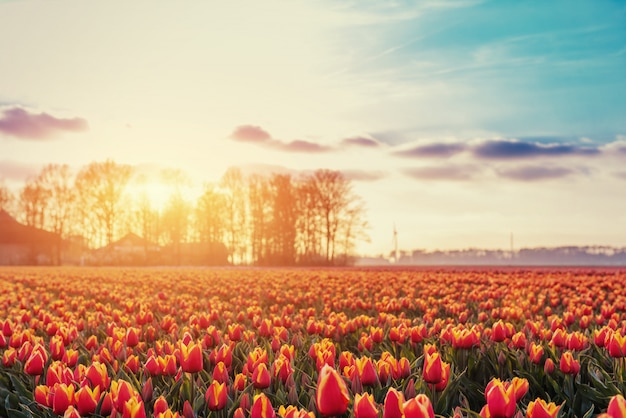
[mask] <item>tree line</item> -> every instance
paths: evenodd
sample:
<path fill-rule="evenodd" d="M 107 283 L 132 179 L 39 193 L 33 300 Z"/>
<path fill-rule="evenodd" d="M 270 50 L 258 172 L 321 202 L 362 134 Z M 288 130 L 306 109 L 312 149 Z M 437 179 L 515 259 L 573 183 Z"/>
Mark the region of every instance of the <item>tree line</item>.
<path fill-rule="evenodd" d="M 182 191 L 190 180 L 181 170 L 162 171 L 162 180 L 172 186 L 166 203 L 158 208 L 140 188 L 145 179 L 130 166 L 108 160 L 87 164 L 74 176 L 68 165 L 48 164 L 34 177 L 26 181 L 20 192 L 14 195 L 0 183 L 0 205 L 24 224 L 53 232 L 64 238 L 80 236 L 93 248 L 105 247 L 131 231 L 149 242 L 171 247 L 179 256 L 185 243 L 200 243 L 209 248 L 225 248 L 229 264 L 278 265 L 344 265 L 350 262 L 357 241 L 367 239 L 367 224 L 363 202 L 354 192 L 350 181 L 339 171 L 321 169 L 309 174 L 298 176 L 274 173 L 268 176 L 256 174 L 244 176 L 238 168 L 229 168 L 218 182 L 206 183 L 199 198 L 188 199 Z M 140 186 L 130 189 L 130 183 Z"/>

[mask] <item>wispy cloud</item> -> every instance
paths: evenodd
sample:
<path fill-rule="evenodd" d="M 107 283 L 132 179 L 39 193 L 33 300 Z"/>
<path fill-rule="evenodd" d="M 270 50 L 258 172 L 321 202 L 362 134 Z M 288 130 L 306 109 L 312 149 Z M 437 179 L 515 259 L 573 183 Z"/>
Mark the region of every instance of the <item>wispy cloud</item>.
<path fill-rule="evenodd" d="M 565 177 L 576 173 L 576 170 L 564 167 L 550 167 L 533 165 L 531 166 L 527 166 L 497 170 L 497 174 L 501 177 L 509 178 L 509 179 L 521 181 L 536 181 L 554 179 Z"/>
<path fill-rule="evenodd" d="M 436 180 L 459 181 L 466 181 L 474 179 L 476 175 L 480 173 L 481 168 L 473 165 L 443 165 L 439 166 L 419 167 L 402 169 L 401 172 L 405 175 L 414 179 L 421 180 Z"/>
<path fill-rule="evenodd" d="M 566 144 L 545 144 L 508 140 L 490 140 L 474 146 L 472 151 L 475 157 L 483 159 L 518 159 L 547 156 L 589 155 L 600 154 L 600 149 L 593 147 L 584 147 L 576 145 Z"/>
<path fill-rule="evenodd" d="M 342 170 L 342 172 L 347 179 L 355 181 L 371 182 L 375 181 L 380 180 L 387 177 L 388 173 L 384 171 L 357 170 Z"/>
<path fill-rule="evenodd" d="M 59 134 L 65 132 L 80 132 L 88 129 L 88 125 L 86 120 L 82 118 L 58 118 L 46 113 L 32 113 L 20 107 L 14 106 L 1 110 L 0 123 L 0 132 L 16 138 L 28 140 L 43 140 L 53 138 Z"/>
<path fill-rule="evenodd" d="M 413 157 L 436 158 L 447 158 L 464 151 L 467 147 L 463 144 L 459 143 L 430 143 L 432 144 L 419 145 L 408 149 L 400 150 L 393 152 L 393 155 L 404 157 Z"/>
<path fill-rule="evenodd" d="M 236 128 L 230 136 L 234 141 L 252 143 L 270 148 L 288 152 L 305 153 L 320 153 L 334 151 L 333 147 L 328 146 L 309 141 L 299 140 L 286 141 L 275 139 L 267 132 L 258 126 L 250 125 L 241 125 Z"/>
<path fill-rule="evenodd" d="M 360 137 L 354 137 L 346 138 L 341 141 L 341 145 L 346 146 L 354 146 L 368 148 L 375 148 L 381 145 L 377 140 L 371 138 L 359 136 Z"/>

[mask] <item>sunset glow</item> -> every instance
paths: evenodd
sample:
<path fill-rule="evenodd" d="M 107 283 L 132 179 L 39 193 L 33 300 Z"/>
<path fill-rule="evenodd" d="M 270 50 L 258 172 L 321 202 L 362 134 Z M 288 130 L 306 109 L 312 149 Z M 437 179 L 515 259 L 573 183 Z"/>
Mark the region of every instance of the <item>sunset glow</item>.
<path fill-rule="evenodd" d="M 238 167 L 244 175 L 286 173 L 298 178 L 319 169 L 341 170 L 365 202 L 370 240 L 358 242 L 359 254 L 389 254 L 395 224 L 401 249 L 509 248 L 512 234 L 516 248 L 567 245 L 626 245 L 626 197 L 622 192 L 626 179 L 626 115 L 624 72 L 626 65 L 625 8 L 620 2 L 551 2 L 538 7 L 522 2 L 436 0 L 411 3 L 275 1 L 213 4 L 209 2 L 105 2 L 16 0 L 0 2 L 0 182 L 16 193 L 48 163 L 68 164 L 75 173 L 90 162 L 112 160 L 139 170 L 180 170 L 190 179 L 183 196 L 191 202 L 201 194 L 204 183 L 218 183 L 229 167 Z M 130 195 L 145 195 L 155 208 L 165 208 L 173 186 L 155 178 L 142 186 L 131 184 Z"/>

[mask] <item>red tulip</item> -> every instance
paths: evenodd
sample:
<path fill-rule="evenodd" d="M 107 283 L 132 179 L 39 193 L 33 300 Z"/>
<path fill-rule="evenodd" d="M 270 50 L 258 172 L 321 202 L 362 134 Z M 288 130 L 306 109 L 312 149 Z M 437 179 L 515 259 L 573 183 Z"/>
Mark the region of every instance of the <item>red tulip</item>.
<path fill-rule="evenodd" d="M 153 412 L 155 416 L 157 416 L 161 413 L 163 413 L 169 409 L 169 406 L 166 399 L 162 394 L 155 402 L 154 405 Z"/>
<path fill-rule="evenodd" d="M 200 343 L 196 343 L 190 342 L 188 344 L 184 344 L 181 340 L 180 347 L 180 359 L 181 367 L 184 372 L 191 373 L 196 373 L 203 370 L 203 366 L 202 347 Z"/>
<path fill-rule="evenodd" d="M 529 359 L 532 363 L 536 364 L 540 364 L 541 360 L 543 356 L 544 352 L 543 346 L 536 344 L 532 342 L 529 348 Z"/>
<path fill-rule="evenodd" d="M 626 418 L 626 399 L 621 395 L 619 394 L 612 397 L 609 403 L 607 411 L 608 415 L 612 418 Z"/>
<path fill-rule="evenodd" d="M 355 418 L 378 418 L 378 409 L 374 400 L 373 395 L 367 393 L 363 395 L 358 393 L 355 395 L 354 406 L 354 414 Z"/>
<path fill-rule="evenodd" d="M 317 386 L 316 400 L 318 411 L 321 415 L 328 416 L 333 416 L 340 415 L 346 412 L 349 404 L 350 398 L 346 384 L 336 370 L 328 365 L 324 365 L 320 371 Z"/>
<path fill-rule="evenodd" d="M 64 414 L 68 407 L 73 404 L 74 400 L 74 386 L 62 383 L 60 384 L 55 384 L 51 391 L 52 402 L 51 402 L 54 413 L 58 415 Z"/>
<path fill-rule="evenodd" d="M 434 418 L 434 412 L 432 404 L 430 400 L 426 395 L 422 394 L 418 394 L 417 396 L 404 403 L 403 407 L 404 413 L 404 418 Z"/>
<path fill-rule="evenodd" d="M 146 418 L 145 408 L 143 402 L 134 397 L 133 397 L 124 403 L 124 405 L 122 414 L 122 418 Z"/>
<path fill-rule="evenodd" d="M 254 370 L 252 377 L 252 382 L 254 387 L 259 389 L 263 389 L 269 387 L 271 383 L 271 376 L 269 372 L 265 363 L 260 363 Z"/>
<path fill-rule="evenodd" d="M 225 383 L 220 383 L 214 380 L 209 386 L 206 392 L 205 397 L 209 410 L 215 411 L 223 409 L 226 405 L 227 399 L 227 391 Z"/>
<path fill-rule="evenodd" d="M 614 332 L 607 336 L 606 346 L 608 350 L 611 357 L 617 358 L 626 357 L 626 336 L 622 336 L 619 332 Z"/>
<path fill-rule="evenodd" d="M 376 369 L 370 357 L 363 357 L 355 359 L 355 363 L 357 372 L 362 385 L 367 385 L 371 386 L 377 384 L 378 380 Z"/>
<path fill-rule="evenodd" d="M 575 375 L 579 373 L 580 367 L 580 363 L 574 359 L 571 352 L 567 351 L 562 354 L 560 362 L 560 369 L 563 373 Z"/>
<path fill-rule="evenodd" d="M 256 395 L 250 411 L 250 418 L 275 418 L 276 416 L 275 412 L 269 399 L 265 394 L 261 393 L 260 395 Z"/>
<path fill-rule="evenodd" d="M 34 349 L 31 353 L 26 362 L 24 366 L 24 372 L 30 375 L 42 375 L 44 367 L 46 361 L 44 357 L 41 352 L 41 351 Z"/>
<path fill-rule="evenodd" d="M 227 383 L 229 380 L 229 376 L 228 371 L 224 363 L 220 361 L 215 365 L 212 376 L 213 376 L 213 380 L 217 381 L 221 383 Z"/>
<path fill-rule="evenodd" d="M 423 370 L 423 379 L 428 383 L 433 384 L 437 384 L 443 380 L 444 367 L 439 353 L 436 352 L 431 354 L 425 353 L 424 363 Z"/>
<path fill-rule="evenodd" d="M 74 406 L 70 405 L 66 410 L 64 414 L 63 413 L 63 418 L 81 418 L 81 416 L 77 410 Z"/>
<path fill-rule="evenodd" d="M 95 410 L 100 400 L 100 387 L 96 386 L 93 390 L 88 386 L 82 386 L 75 394 L 75 401 L 77 408 L 78 412 L 82 415 L 92 414 Z"/>
<path fill-rule="evenodd" d="M 559 411 L 560 407 L 551 402 L 547 403 L 542 399 L 538 398 L 534 401 L 531 401 L 528 405 L 526 413 L 526 418 L 556 418 Z"/>
<path fill-rule="evenodd" d="M 518 401 L 523 398 L 529 389 L 529 383 L 527 379 L 523 378 L 514 377 L 511 382 L 511 386 L 512 386 L 516 401 Z"/>
<path fill-rule="evenodd" d="M 47 407 L 50 407 L 50 388 L 46 385 L 39 385 L 35 387 L 34 397 L 36 402 Z"/>
<path fill-rule="evenodd" d="M 496 418 L 511 418 L 515 414 L 516 404 L 516 400 L 513 385 L 506 385 L 499 379 L 492 379 L 487 386 L 485 392 L 485 397 L 487 402 L 487 406 L 490 416 Z"/>
<path fill-rule="evenodd" d="M 383 414 L 383 418 L 404 418 L 404 412 L 403 406 L 405 401 L 403 393 L 399 391 L 392 387 L 389 387 L 388 391 L 384 401 Z"/>

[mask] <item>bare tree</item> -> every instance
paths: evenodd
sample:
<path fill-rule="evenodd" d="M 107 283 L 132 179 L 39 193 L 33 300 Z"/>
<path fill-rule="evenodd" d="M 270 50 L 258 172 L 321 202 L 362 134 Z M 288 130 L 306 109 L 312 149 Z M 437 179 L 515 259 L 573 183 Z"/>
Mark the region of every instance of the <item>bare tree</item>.
<path fill-rule="evenodd" d="M 75 186 L 78 192 L 83 220 L 95 226 L 95 230 L 90 231 L 101 237 L 104 229 L 105 244 L 110 244 L 116 236 L 116 228 L 121 218 L 122 208 L 120 203 L 132 171 L 130 166 L 116 163 L 110 159 L 104 162 L 92 162 L 81 170 L 76 177 Z"/>
<path fill-rule="evenodd" d="M 364 212 L 363 207 L 359 205 L 358 198 L 353 192 L 350 181 L 343 176 L 341 172 L 329 170 L 317 170 L 306 180 L 310 185 L 312 195 L 314 199 L 313 203 L 317 216 L 321 219 L 325 252 L 324 258 L 326 263 L 331 265 L 336 263 L 335 257 L 338 247 L 338 236 L 340 231 L 344 230 L 344 246 L 347 252 L 354 237 L 358 236 L 357 231 L 361 232 L 359 225 L 364 227 L 362 217 Z"/>
<path fill-rule="evenodd" d="M 0 210 L 8 211 L 9 213 L 14 200 L 14 197 L 12 193 L 4 183 L 3 179 L 0 183 Z"/>
<path fill-rule="evenodd" d="M 271 224 L 272 210 L 270 196 L 270 185 L 267 178 L 257 174 L 253 174 L 248 179 L 248 196 L 249 218 L 249 240 L 251 251 L 251 262 L 257 264 L 264 264 L 268 263 L 268 256 L 271 251 L 270 222 Z"/>
<path fill-rule="evenodd" d="M 295 263 L 296 259 L 296 242 L 298 213 L 298 205 L 294 204 L 297 197 L 295 188 L 290 175 L 273 174 L 270 179 L 272 203 L 272 235 L 274 259 L 274 263 L 278 263 L 282 265 L 291 265 Z"/>
<path fill-rule="evenodd" d="M 210 243 L 223 243 L 224 239 L 226 218 L 225 209 L 226 205 L 225 196 L 217 190 L 216 186 L 212 184 L 206 184 L 204 190 L 203 194 L 199 197 L 196 208 L 196 223 L 201 242 Z"/>
<path fill-rule="evenodd" d="M 47 229 L 63 237 L 67 234 L 68 226 L 72 210 L 77 197 L 73 184 L 72 174 L 68 165 L 49 164 L 43 168 L 37 179 L 38 183 L 47 191 L 48 195 L 46 210 L 46 221 Z"/>
<path fill-rule="evenodd" d="M 187 241 L 190 223 L 189 218 L 191 212 L 191 208 L 188 202 L 177 192 L 171 195 L 163 214 L 163 229 L 166 235 L 168 243 L 172 246 L 176 264 L 181 264 L 181 244 Z"/>
<path fill-rule="evenodd" d="M 43 229 L 46 222 L 46 211 L 49 199 L 50 199 L 50 191 L 44 188 L 38 178 L 28 180 L 20 192 L 18 204 L 22 219 L 25 224 L 36 228 Z"/>
<path fill-rule="evenodd" d="M 224 190 L 225 202 L 227 245 L 230 255 L 230 261 L 234 264 L 237 262 L 241 263 L 245 261 L 245 254 L 247 249 L 246 236 L 246 196 L 244 180 L 240 170 L 233 167 L 228 169 L 221 179 L 220 186 Z"/>

